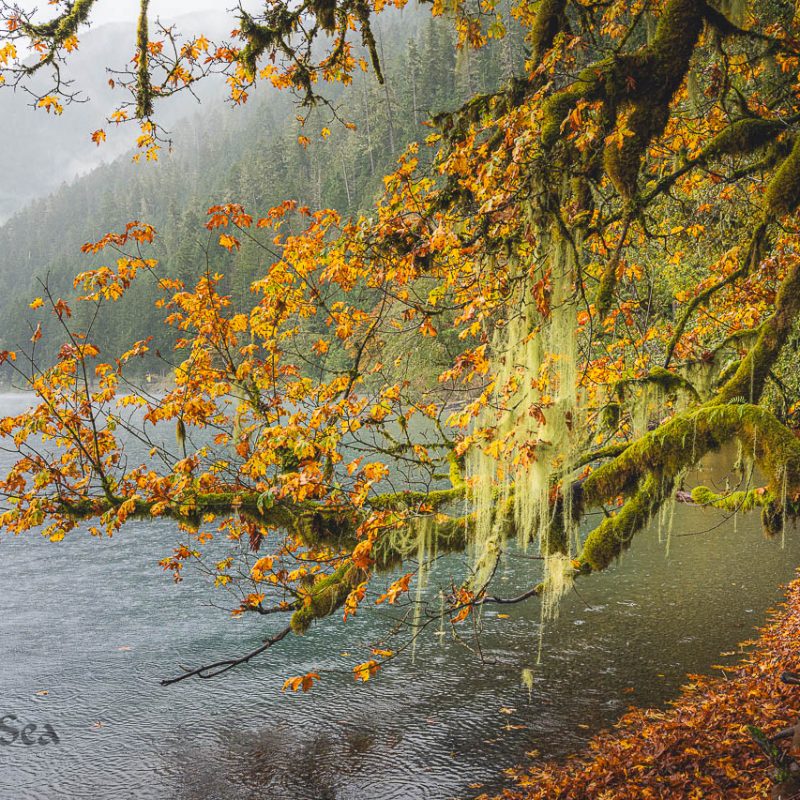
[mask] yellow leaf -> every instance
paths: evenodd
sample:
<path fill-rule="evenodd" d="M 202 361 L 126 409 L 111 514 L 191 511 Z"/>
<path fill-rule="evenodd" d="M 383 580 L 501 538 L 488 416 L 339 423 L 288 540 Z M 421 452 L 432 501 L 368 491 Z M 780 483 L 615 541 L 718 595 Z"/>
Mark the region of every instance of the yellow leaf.
<path fill-rule="evenodd" d="M 357 665 L 353 669 L 354 676 L 356 680 L 366 682 L 378 672 L 380 666 L 376 660 L 370 660 Z"/>
<path fill-rule="evenodd" d="M 320 675 L 315 672 L 310 672 L 304 675 L 288 678 L 283 685 L 283 691 L 289 689 L 294 692 L 301 690 L 305 693 L 311 689 L 315 680 L 320 680 Z"/>
<path fill-rule="evenodd" d="M 221 234 L 219 240 L 219 244 L 224 247 L 230 252 L 235 248 L 236 250 L 240 249 L 240 242 L 235 238 L 227 234 Z"/>
<path fill-rule="evenodd" d="M 45 109 L 49 114 L 52 110 L 56 115 L 60 115 L 63 111 L 63 108 L 54 95 L 48 95 L 38 100 L 37 107 Z"/>

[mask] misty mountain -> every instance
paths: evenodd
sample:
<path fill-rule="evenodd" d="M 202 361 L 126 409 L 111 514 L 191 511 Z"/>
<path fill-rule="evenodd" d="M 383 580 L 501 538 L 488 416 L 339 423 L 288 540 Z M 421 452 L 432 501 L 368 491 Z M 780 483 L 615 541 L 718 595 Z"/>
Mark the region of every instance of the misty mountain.
<path fill-rule="evenodd" d="M 38 281 L 45 278 L 54 294 L 70 297 L 74 275 L 115 257 L 110 252 L 91 257 L 81 253 L 81 245 L 138 218 L 154 225 L 158 234 L 151 254 L 159 260 L 159 273 L 180 278 L 189 284 L 207 269 L 226 274 L 225 288 L 238 301 L 249 297 L 249 284 L 258 277 L 268 255 L 247 242 L 233 255 L 223 250 L 204 226 L 209 205 L 241 201 L 254 216 L 289 198 L 312 208 L 332 207 L 347 215 L 369 210 L 383 187 L 383 179 L 409 141 L 422 141 L 431 131 L 425 123 L 432 113 L 457 107 L 465 98 L 497 86 L 523 63 L 522 39 L 513 35 L 476 53 L 458 53 L 448 23 L 408 9 L 383 16 L 378 33 L 386 81 L 382 87 L 371 73 L 357 76 L 351 86 L 326 85 L 325 96 L 357 129 L 348 130 L 333 118 L 330 108 L 319 107 L 300 131 L 295 97 L 261 85 L 246 106 L 237 109 L 216 101 L 173 125 L 175 146 L 156 162 L 132 163 L 130 153 L 97 167 L 11 217 L 0 229 L 0 314 L 5 323 L 0 333 L 0 347 L 14 349 L 27 346 L 30 339 L 28 302 L 42 291 Z M 163 312 L 153 305 L 160 292 L 154 280 L 136 283 L 124 301 L 102 310 L 92 335 L 108 356 L 128 348 L 131 342 L 154 334 L 166 353 L 173 334 L 163 326 Z M 64 336 L 50 318 L 37 349 L 43 361 L 53 356 Z M 65 168 L 67 148 L 52 134 L 53 160 Z M 21 157 L 18 181 L 25 182 L 26 164 Z M 76 325 L 89 309 L 76 305 Z M 301 132 L 312 141 L 306 149 L 297 140 Z M 323 126 L 334 131 L 327 139 L 320 135 Z M 75 122 L 74 135 L 89 133 Z"/>
<path fill-rule="evenodd" d="M 113 160 L 130 149 L 139 131 L 135 122 L 116 126 L 105 121 L 118 104 L 126 99 L 125 90 L 110 87 L 108 67 L 123 70 L 135 51 L 134 42 L 135 25 L 128 23 L 113 23 L 91 29 L 82 35 L 78 51 L 70 55 L 64 70 L 64 77 L 71 82 L 70 90 L 77 92 L 77 101 L 65 104 L 62 115 L 47 114 L 44 110 L 32 108 L 35 99 L 22 90 L 5 87 L 0 91 L 0 175 L 0 223 L 32 200 L 54 191 L 64 182 L 87 173 L 99 165 Z M 188 37 L 202 32 L 211 37 L 222 37 L 229 33 L 230 17 L 223 13 L 203 13 L 177 18 L 177 28 Z M 186 91 L 160 103 L 157 107 L 159 122 L 168 129 L 197 109 L 198 101 Z M 198 83 L 197 92 L 200 99 L 207 102 L 219 101 L 224 91 L 224 82 L 217 76 Z M 49 88 L 48 76 L 44 72 L 31 80 L 31 89 L 45 91 Z M 106 129 L 109 138 L 99 147 L 90 140 L 91 133 L 99 128 Z"/>

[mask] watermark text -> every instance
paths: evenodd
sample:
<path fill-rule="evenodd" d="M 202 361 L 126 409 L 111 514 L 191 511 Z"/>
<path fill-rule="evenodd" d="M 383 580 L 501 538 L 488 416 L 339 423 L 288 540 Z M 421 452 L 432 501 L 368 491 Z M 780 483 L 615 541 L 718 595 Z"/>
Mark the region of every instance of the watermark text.
<path fill-rule="evenodd" d="M 47 723 L 25 723 L 13 714 L 8 713 L 0 717 L 0 746 L 9 746 L 15 744 L 21 744 L 26 746 L 56 744 L 60 742 L 59 737 L 51 724 Z"/>

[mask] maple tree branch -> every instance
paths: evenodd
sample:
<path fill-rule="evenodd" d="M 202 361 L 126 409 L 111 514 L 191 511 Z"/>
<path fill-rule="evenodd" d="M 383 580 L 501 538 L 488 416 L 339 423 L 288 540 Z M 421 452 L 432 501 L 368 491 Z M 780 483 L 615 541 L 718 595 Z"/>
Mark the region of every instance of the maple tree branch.
<path fill-rule="evenodd" d="M 222 660 L 187 671 L 174 678 L 164 679 L 160 682 L 163 687 L 175 684 L 194 676 L 204 679 L 216 677 L 240 665 L 248 662 L 255 657 L 261 654 L 286 637 L 292 630 L 291 626 L 287 626 L 275 635 L 267 639 L 260 646 L 240 657 Z"/>
<path fill-rule="evenodd" d="M 140 11 L 137 24 L 136 39 L 137 46 L 136 65 L 136 115 L 138 119 L 143 120 L 148 119 L 153 113 L 153 91 L 149 66 L 149 58 L 148 45 L 149 41 L 148 14 L 149 0 L 140 0 Z"/>
<path fill-rule="evenodd" d="M 289 613 L 294 611 L 297 607 L 297 601 L 290 604 L 283 604 L 266 608 L 260 604 L 250 607 L 250 609 L 260 615 L 267 616 L 280 613 Z"/>
<path fill-rule="evenodd" d="M 751 451 L 768 478 L 772 495 L 777 498 L 786 485 L 793 491 L 800 486 L 800 441 L 767 410 L 752 404 L 731 404 L 746 379 L 755 404 L 761 396 L 768 372 L 780 352 L 800 310 L 800 267 L 796 266 L 786 276 L 776 298 L 774 315 L 761 326 L 758 338 L 736 373 L 710 402 L 682 413 L 629 445 L 594 452 L 593 457 L 614 456 L 591 474 L 579 487 L 578 500 L 581 512 L 623 494 L 627 499 L 619 513 L 604 520 L 588 537 L 577 560 L 579 573 L 602 570 L 619 554 L 669 494 L 674 480 L 681 471 L 718 445 L 737 436 Z M 235 510 L 260 522 L 288 527 L 308 543 L 333 542 L 355 546 L 354 532 L 361 512 L 309 503 L 286 506 L 279 502 L 266 509 L 259 506 L 260 494 L 228 492 L 192 497 L 191 516 L 207 511 Z M 314 619 L 327 615 L 341 606 L 355 583 L 362 578 L 360 571 L 347 564 L 315 585 L 310 606 L 296 611 L 290 627 L 302 633 Z M 466 487 L 462 485 L 437 492 L 404 492 L 379 495 L 369 501 L 372 508 L 407 509 L 417 502 L 437 506 L 464 495 Z M 463 518 L 436 524 L 437 537 L 452 550 L 465 546 L 469 519 Z M 403 556 L 388 543 L 380 564 L 387 567 Z M 81 511 L 93 515 L 108 507 L 101 501 L 87 501 Z M 153 505 L 137 501 L 133 513 L 149 513 Z M 167 512 L 179 516 L 184 513 L 178 508 Z"/>
<path fill-rule="evenodd" d="M 616 457 L 621 455 L 631 446 L 631 442 L 613 442 L 609 444 L 584 454 L 572 465 L 572 470 L 574 470 L 592 463 L 592 462 Z"/>
<path fill-rule="evenodd" d="M 666 348 L 666 354 L 663 364 L 664 369 L 668 369 L 675 354 L 676 348 L 681 339 L 692 316 L 696 310 L 708 302 L 713 296 L 726 287 L 731 285 L 748 274 L 750 268 L 746 263 L 742 263 L 739 267 L 724 278 L 695 295 L 684 308 Z"/>
<path fill-rule="evenodd" d="M 771 53 L 781 51 L 793 55 L 798 55 L 798 47 L 792 47 L 792 43 L 753 29 L 746 29 L 737 25 L 724 14 L 706 2 L 703 2 L 704 14 L 708 22 L 724 36 L 731 36 L 747 38 L 767 44 Z"/>
<path fill-rule="evenodd" d="M 159 514 L 184 522 L 191 522 L 204 513 L 237 512 L 258 522 L 288 527 L 297 532 L 307 531 L 309 525 L 323 523 L 327 520 L 357 526 L 357 519 L 365 513 L 345 505 L 328 505 L 315 501 L 284 502 L 279 500 L 270 505 L 263 503 L 261 493 L 245 489 L 231 491 L 198 493 L 173 499 Z M 378 494 L 366 500 L 369 508 L 377 510 L 411 510 L 422 504 L 436 508 L 463 497 L 467 486 L 461 485 L 453 488 L 427 491 L 404 491 Z M 79 500 L 51 499 L 64 513 L 77 519 L 88 519 L 117 507 L 130 498 L 122 497 L 111 499 L 96 497 Z M 148 517 L 159 502 L 136 499 L 131 515 L 135 518 Z"/>
<path fill-rule="evenodd" d="M 662 178 L 636 201 L 637 210 L 641 210 L 667 191 L 682 177 L 697 167 L 702 167 L 725 156 L 736 156 L 749 155 L 768 145 L 800 120 L 800 114 L 796 114 L 784 119 L 767 119 L 755 116 L 748 116 L 733 121 L 710 141 L 697 156 L 686 160 L 681 166 Z M 612 216 L 607 222 L 617 221 Z"/>
<path fill-rule="evenodd" d="M 642 528 L 664 501 L 678 475 L 711 450 L 736 437 L 748 448 L 767 477 L 773 497 L 787 498 L 800 490 L 800 440 L 768 410 L 758 406 L 769 373 L 800 315 L 800 265 L 795 264 L 784 278 L 775 301 L 775 312 L 762 324 L 756 341 L 733 375 L 709 402 L 681 413 L 631 444 L 625 451 L 590 474 L 581 486 L 581 502 L 584 510 L 621 495 L 628 499 L 616 516 L 607 518 L 588 535 L 578 560 L 585 571 L 603 570 L 629 545 L 634 534 Z M 749 403 L 740 402 L 749 395 Z"/>

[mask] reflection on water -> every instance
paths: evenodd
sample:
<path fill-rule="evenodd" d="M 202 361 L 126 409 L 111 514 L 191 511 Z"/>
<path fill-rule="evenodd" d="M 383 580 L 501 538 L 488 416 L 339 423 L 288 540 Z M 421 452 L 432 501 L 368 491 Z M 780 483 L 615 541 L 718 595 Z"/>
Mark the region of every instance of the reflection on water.
<path fill-rule="evenodd" d="M 0 540 L 3 572 L 0 642 L 5 662 L 0 676 L 0 714 L 14 714 L 20 721 L 53 725 L 61 739 L 59 745 L 0 747 L 0 798 L 183 798 L 187 800 L 385 800 L 470 797 L 480 790 L 469 785 L 499 788 L 502 769 L 525 761 L 527 752 L 561 756 L 578 749 L 591 733 L 614 722 L 629 704 L 662 704 L 674 695 L 686 672 L 707 671 L 711 664 L 733 660 L 737 642 L 749 638 L 797 564 L 800 546 L 792 534 L 782 543 L 763 539 L 757 515 L 721 525 L 718 513 L 677 506 L 669 557 L 655 527 L 639 536 L 634 548 L 609 573 L 583 581 L 564 603 L 559 619 L 545 631 L 543 664 L 536 666 L 539 610 L 536 602 L 484 614 L 483 661 L 446 637 L 431 636 L 415 659 L 393 664 L 368 685 L 354 685 L 350 669 L 365 656 L 363 643 L 377 636 L 385 623 L 363 614 L 343 627 L 338 619 L 321 622 L 304 638 L 293 637 L 259 660 L 215 680 L 188 682 L 162 689 L 158 679 L 175 674 L 179 664 L 191 665 L 242 652 L 263 636 L 263 620 L 233 620 L 209 604 L 209 589 L 201 579 L 174 586 L 156 564 L 178 538 L 169 522 L 139 523 L 109 541 L 76 534 L 57 545 L 35 538 Z M 514 595 L 531 583 L 531 560 L 519 559 L 506 565 L 499 581 L 504 594 Z M 282 695 L 284 678 L 312 670 L 323 672 L 323 680 L 307 695 Z M 442 579 L 459 571 L 457 559 L 439 564 Z M 522 668 L 532 668 L 535 682 L 530 690 L 519 680 Z M 4 400 L 9 414 L 20 401 Z"/>

